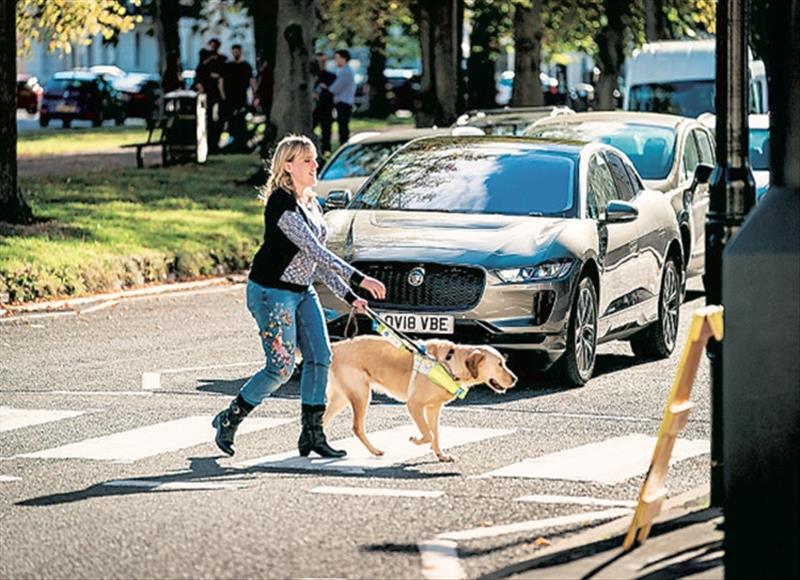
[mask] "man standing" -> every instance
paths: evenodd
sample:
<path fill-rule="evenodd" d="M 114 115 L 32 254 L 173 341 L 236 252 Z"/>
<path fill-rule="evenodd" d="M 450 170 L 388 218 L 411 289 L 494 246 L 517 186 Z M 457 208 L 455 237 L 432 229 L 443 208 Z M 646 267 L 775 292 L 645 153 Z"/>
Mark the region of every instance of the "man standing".
<path fill-rule="evenodd" d="M 329 153 L 331 150 L 331 131 L 333 119 L 334 97 L 328 88 L 336 81 L 336 75 L 326 70 L 327 56 L 322 52 L 317 52 L 316 55 L 318 69 L 314 89 L 314 97 L 316 101 L 313 113 L 313 127 L 316 128 L 319 124 L 321 131 L 321 149 L 322 153 Z"/>
<path fill-rule="evenodd" d="M 356 89 L 354 74 L 348 63 L 351 57 L 349 51 L 345 49 L 336 50 L 334 58 L 337 68 L 337 74 L 336 79 L 328 88 L 332 94 L 337 115 L 337 122 L 339 133 L 339 142 L 342 146 L 349 138 L 349 122 L 352 112 Z"/>
<path fill-rule="evenodd" d="M 198 92 L 206 94 L 207 129 L 209 152 L 219 152 L 219 141 L 222 130 L 222 104 L 225 98 L 224 71 L 226 58 L 218 52 L 221 45 L 220 39 L 212 38 L 208 43 L 208 50 L 201 50 L 200 62 L 196 70 L 196 81 L 195 86 Z"/>
<path fill-rule="evenodd" d="M 255 94 L 256 86 L 252 67 L 243 57 L 241 44 L 234 44 L 231 49 L 232 60 L 226 63 L 224 79 L 225 95 L 225 115 L 228 120 L 228 130 L 232 140 L 229 146 L 234 152 L 246 151 L 247 134 L 246 119 L 248 100 L 247 90 L 251 87 Z"/>

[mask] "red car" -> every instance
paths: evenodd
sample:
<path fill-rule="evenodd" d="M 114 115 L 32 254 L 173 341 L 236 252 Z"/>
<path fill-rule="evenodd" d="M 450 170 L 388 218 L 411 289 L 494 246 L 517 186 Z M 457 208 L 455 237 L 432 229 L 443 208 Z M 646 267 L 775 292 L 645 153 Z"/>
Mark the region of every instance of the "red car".
<path fill-rule="evenodd" d="M 16 105 L 17 109 L 25 109 L 28 113 L 33 114 L 38 112 L 43 93 L 43 89 L 36 77 L 25 74 L 17 74 L 16 97 Z"/>

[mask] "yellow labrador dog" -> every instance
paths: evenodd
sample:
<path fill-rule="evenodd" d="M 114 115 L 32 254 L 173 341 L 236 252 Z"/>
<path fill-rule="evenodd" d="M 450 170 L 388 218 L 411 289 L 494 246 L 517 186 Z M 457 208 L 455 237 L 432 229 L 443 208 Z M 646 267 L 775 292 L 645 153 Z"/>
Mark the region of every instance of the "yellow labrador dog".
<path fill-rule="evenodd" d="M 334 344 L 327 390 L 327 407 L 323 420 L 325 426 L 349 404 L 353 410 L 353 432 L 373 455 L 380 456 L 384 453 L 372 445 L 366 436 L 365 419 L 373 388 L 405 403 L 411 416 L 421 433 L 421 438 L 411 437 L 411 441 L 418 445 L 429 444 L 440 461 L 453 461 L 440 449 L 438 428 L 441 407 L 456 398 L 450 392 L 435 384 L 418 372 L 412 381 L 413 354 L 395 347 L 388 339 L 377 336 L 361 336 Z M 504 358 L 494 347 L 459 345 L 449 341 L 435 339 L 424 342 L 429 355 L 448 367 L 453 376 L 463 385 L 468 386 L 484 383 L 497 393 L 503 393 L 515 385 L 517 378 L 506 366 Z"/>

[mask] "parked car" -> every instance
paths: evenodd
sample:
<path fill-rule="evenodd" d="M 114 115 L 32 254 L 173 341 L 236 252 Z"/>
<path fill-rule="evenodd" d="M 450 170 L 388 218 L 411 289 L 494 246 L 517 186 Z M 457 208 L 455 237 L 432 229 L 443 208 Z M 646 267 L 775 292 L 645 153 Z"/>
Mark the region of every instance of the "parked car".
<path fill-rule="evenodd" d="M 600 143 L 557 142 L 516 137 L 438 137 L 415 140 L 393 155 L 359 191 L 348 207 L 327 213 L 328 246 L 366 274 L 383 281 L 387 288 L 386 300 L 370 299 L 370 304 L 397 327 L 416 337 L 439 336 L 466 343 L 487 343 L 503 349 L 526 351 L 527 358 L 545 367 L 554 364 L 567 385 L 583 385 L 593 374 L 597 344 L 614 339 L 629 339 L 637 356 L 669 357 L 675 346 L 680 304 L 681 248 L 675 215 L 662 194 L 646 188 L 632 164 L 619 149 Z M 342 337 L 346 323 L 346 306 L 323 287 L 319 288 L 332 336 Z M 367 321 L 359 320 L 359 329 L 367 330 Z"/>
<path fill-rule="evenodd" d="M 672 206 L 680 227 L 683 252 L 684 282 L 691 277 L 705 275 L 705 221 L 709 203 L 707 182 L 715 162 L 715 146 L 713 134 L 706 126 L 694 119 L 672 115 L 631 112 L 590 112 L 538 121 L 525 131 L 526 136 L 542 138 L 572 139 L 602 142 L 616 147 L 625 153 L 634 165 L 648 188 L 663 192 Z"/>
<path fill-rule="evenodd" d="M 126 117 L 146 119 L 149 128 L 156 118 L 160 99 L 162 94 L 159 76 L 145 73 L 131 73 L 113 81 L 112 85 L 119 93 L 125 105 Z"/>
<path fill-rule="evenodd" d="M 769 162 L 770 152 L 770 126 L 768 114 L 749 114 L 748 119 L 749 135 L 749 158 L 755 181 L 756 189 L 756 201 L 760 201 L 771 185 L 771 175 Z M 702 114 L 697 119 L 702 123 L 714 134 L 716 129 L 716 116 L 712 114 Z"/>
<path fill-rule="evenodd" d="M 332 190 L 355 192 L 382 163 L 392 154 L 413 139 L 441 135 L 451 135 L 466 132 L 462 129 L 448 129 L 416 128 L 393 130 L 382 132 L 362 132 L 353 136 L 343 146 L 338 149 L 321 170 L 316 190 L 318 198 L 322 204 Z M 468 134 L 484 134 L 476 129 Z"/>
<path fill-rule="evenodd" d="M 506 108 L 470 111 L 459 116 L 452 127 L 478 127 L 486 134 L 497 135 L 521 135 L 528 126 L 539 119 L 573 114 L 575 112 L 567 107 L 547 106 L 531 107 Z"/>
<path fill-rule="evenodd" d="M 41 127 L 46 127 L 51 119 L 60 119 L 65 127 L 69 127 L 74 119 L 90 120 L 93 126 L 99 126 L 107 119 L 113 119 L 117 125 L 123 125 L 125 118 L 124 106 L 116 90 L 98 74 L 81 71 L 56 72 L 46 83 L 42 100 L 39 120 Z"/>
<path fill-rule="evenodd" d="M 181 78 L 183 82 L 185 90 L 194 90 L 194 87 L 196 71 L 193 69 L 184 69 L 181 74 Z"/>
<path fill-rule="evenodd" d="M 558 79 L 551 76 L 544 72 L 540 72 L 540 82 L 544 103 L 547 105 L 561 105 L 565 104 L 566 98 L 566 94 L 559 85 Z M 498 78 L 496 84 L 496 93 L 495 102 L 501 106 L 507 106 L 511 101 L 515 73 L 511 70 L 505 70 Z"/>
<path fill-rule="evenodd" d="M 43 89 L 39 83 L 37 77 L 24 74 L 18 74 L 16 81 L 16 109 L 25 109 L 28 113 L 33 114 L 38 112 L 43 92 Z"/>
<path fill-rule="evenodd" d="M 388 68 L 384 70 L 384 76 L 386 80 L 386 96 L 390 112 L 394 112 L 398 110 L 409 110 L 413 111 L 416 107 L 415 102 L 419 97 L 420 83 L 420 72 L 414 69 L 404 68 Z"/>

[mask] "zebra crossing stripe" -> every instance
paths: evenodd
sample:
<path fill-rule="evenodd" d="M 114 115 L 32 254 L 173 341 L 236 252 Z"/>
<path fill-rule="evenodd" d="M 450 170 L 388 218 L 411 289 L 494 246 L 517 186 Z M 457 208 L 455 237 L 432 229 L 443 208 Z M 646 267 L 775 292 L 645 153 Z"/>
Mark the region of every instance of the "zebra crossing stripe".
<path fill-rule="evenodd" d="M 16 429 L 51 422 L 82 415 L 85 411 L 58 410 L 36 409 L 21 409 L 4 406 L 0 406 L 0 432 L 10 431 Z"/>
<path fill-rule="evenodd" d="M 21 478 L 17 476 L 0 475 L 0 483 L 7 483 L 19 481 L 21 480 Z"/>
<path fill-rule="evenodd" d="M 387 488 L 353 487 L 340 486 L 319 486 L 309 490 L 310 493 L 340 495 L 363 496 L 396 497 L 419 498 L 437 498 L 444 495 L 444 491 L 436 490 L 422 490 Z"/>
<path fill-rule="evenodd" d="M 148 489 L 156 491 L 198 491 L 202 490 L 209 491 L 239 489 L 245 486 L 241 483 L 208 481 L 187 481 L 183 482 L 179 481 L 143 480 L 115 480 L 103 483 L 103 486 L 109 487 L 130 488 L 139 488 Z"/>
<path fill-rule="evenodd" d="M 510 477 L 547 479 L 594 482 L 604 484 L 616 484 L 645 473 L 648 469 L 657 438 L 638 434 L 609 439 L 526 460 L 489 472 L 477 477 Z M 709 453 L 710 445 L 709 440 L 688 440 L 678 439 L 675 444 L 671 464 L 685 459 Z"/>
<path fill-rule="evenodd" d="M 528 495 L 517 498 L 515 501 L 548 504 L 579 505 L 606 507 L 617 507 L 636 508 L 637 501 L 625 500 L 617 500 L 588 497 L 574 496 L 550 495 Z"/>
<path fill-rule="evenodd" d="M 262 457 L 237 464 L 238 468 L 256 467 L 318 471 L 337 471 L 357 474 L 372 470 L 390 467 L 418 457 L 433 456 L 429 445 L 416 445 L 409 440 L 410 436 L 420 436 L 416 428 L 410 425 L 367 434 L 370 440 L 378 449 L 384 450 L 384 457 L 373 457 L 356 437 L 352 437 L 332 442 L 333 447 L 347 451 L 347 456 L 339 459 L 325 459 L 313 457 L 300 457 L 296 450 L 284 453 Z M 513 430 L 449 427 L 440 427 L 440 440 L 443 447 L 451 448 L 513 433 Z"/>
<path fill-rule="evenodd" d="M 56 459 L 82 459 L 128 463 L 145 458 L 194 446 L 199 444 L 213 442 L 215 431 L 211 424 L 212 416 L 193 416 L 134 429 L 107 436 L 88 439 L 83 441 L 41 451 L 19 455 L 18 457 Z M 291 423 L 294 419 L 264 418 L 252 418 L 241 424 L 239 435 Z"/>

